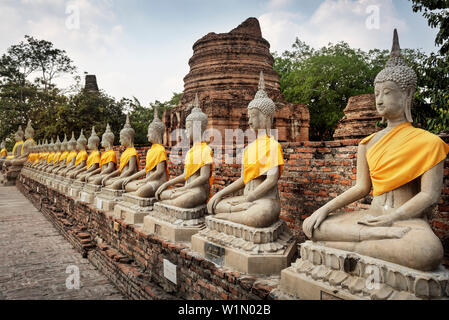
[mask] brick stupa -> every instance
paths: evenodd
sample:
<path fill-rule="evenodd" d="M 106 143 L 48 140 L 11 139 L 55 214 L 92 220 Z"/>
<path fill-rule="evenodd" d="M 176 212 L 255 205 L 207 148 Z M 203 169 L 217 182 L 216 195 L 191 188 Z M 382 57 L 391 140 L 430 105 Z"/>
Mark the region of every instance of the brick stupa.
<path fill-rule="evenodd" d="M 339 123 L 335 131 L 333 136 L 335 140 L 358 139 L 364 138 L 380 130 L 381 128 L 376 126 L 376 124 L 381 118 L 376 111 L 374 94 L 365 94 L 363 95 L 356 96 L 349 98 L 348 103 L 344 111 L 345 115 Z"/>
<path fill-rule="evenodd" d="M 190 113 L 196 92 L 199 97 L 201 108 L 209 117 L 208 128 L 219 129 L 224 138 L 224 129 L 234 129 L 238 128 L 244 130 L 248 129 L 247 112 L 247 107 L 257 91 L 260 72 L 264 73 L 266 89 L 269 96 L 276 104 L 277 108 L 273 127 L 278 128 L 278 141 L 307 141 L 309 136 L 309 111 L 307 106 L 289 103 L 285 100 L 280 90 L 280 78 L 273 68 L 274 59 L 269 50 L 270 46 L 269 42 L 262 37 L 259 21 L 255 18 L 249 18 L 239 26 L 228 33 L 210 33 L 197 41 L 193 46 L 193 55 L 189 61 L 190 71 L 184 78 L 184 91 L 179 105 L 166 111 L 163 116 L 163 120 L 166 125 L 166 133 L 163 141 L 168 145 L 175 145 L 174 141 L 168 141 L 169 133 L 178 128 L 184 128 L 185 118 Z"/>

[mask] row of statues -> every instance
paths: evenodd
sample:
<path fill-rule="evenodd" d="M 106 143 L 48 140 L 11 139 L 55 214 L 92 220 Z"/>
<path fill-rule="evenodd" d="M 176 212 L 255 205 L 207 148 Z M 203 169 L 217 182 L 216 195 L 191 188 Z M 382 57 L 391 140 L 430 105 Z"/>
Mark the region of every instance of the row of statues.
<path fill-rule="evenodd" d="M 376 109 L 388 124 L 386 128 L 362 140 L 358 147 L 356 184 L 351 188 L 317 210 L 303 222 L 303 230 L 308 238 L 327 247 L 357 253 L 417 270 L 428 271 L 434 270 L 442 263 L 443 249 L 441 242 L 432 231 L 427 218 L 433 205 L 439 200 L 443 182 L 443 167 L 449 148 L 438 136 L 412 126 L 411 107 L 417 83 L 417 75 L 401 58 L 398 37 L 395 29 L 392 53 L 386 67 L 377 76 L 375 82 Z M 77 141 L 73 138 L 48 142 L 34 146 L 30 141 L 32 129 L 29 123 L 23 146 L 23 153 L 19 154 L 21 137 L 18 130 L 16 140 L 19 144 L 14 152 L 14 158 L 5 160 L 4 166 L 24 162 L 36 171 L 60 175 L 74 180 L 135 194 L 143 198 L 155 197 L 157 201 L 179 208 L 193 208 L 207 204 L 207 212 L 216 219 L 254 228 L 267 228 L 279 221 L 281 209 L 278 184 L 284 165 L 282 147 L 271 134 L 276 105 L 266 94 L 263 73 L 261 73 L 257 94 L 248 106 L 249 127 L 257 133 L 257 139 L 244 149 L 241 177 L 211 197 L 211 187 L 213 183 L 213 150 L 201 139 L 208 123 L 208 116 L 201 111 L 197 97 L 185 124 L 191 147 L 185 157 L 183 174 L 169 180 L 168 159 L 162 141 L 164 125 L 155 112 L 154 120 L 148 127 L 148 140 L 152 145 L 147 154 L 145 168 L 139 168 L 139 158 L 133 144 L 135 132 L 131 127 L 128 118 L 120 134 L 120 143 L 125 149 L 118 161 L 113 150 L 114 135 L 108 125 L 100 143 L 105 150 L 101 155 L 98 148 L 100 141 L 93 127 L 89 140 L 81 133 Z M 346 213 L 336 211 L 370 194 L 373 190 L 373 200 L 369 209 Z M 241 190 L 243 195 L 231 196 Z"/>

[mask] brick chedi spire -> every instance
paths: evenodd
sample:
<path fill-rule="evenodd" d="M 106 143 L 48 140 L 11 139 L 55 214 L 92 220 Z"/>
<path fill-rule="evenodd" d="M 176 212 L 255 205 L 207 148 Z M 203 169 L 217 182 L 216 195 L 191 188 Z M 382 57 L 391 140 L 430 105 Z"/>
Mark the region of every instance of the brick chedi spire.
<path fill-rule="evenodd" d="M 224 139 L 224 129 L 240 129 L 244 130 L 248 128 L 247 115 L 247 106 L 258 90 L 260 72 L 264 72 L 265 88 L 268 95 L 276 104 L 276 113 L 274 119 L 274 126 L 279 129 L 279 141 L 301 141 L 308 140 L 309 114 L 307 106 L 287 103 L 280 92 L 280 78 L 273 68 L 274 59 L 270 52 L 270 44 L 263 38 L 259 22 L 256 18 L 250 18 L 228 33 L 210 33 L 195 42 L 193 46 L 193 56 L 189 59 L 190 71 L 184 78 L 184 92 L 178 106 L 169 110 L 164 113 L 163 120 L 166 125 L 165 140 L 175 128 L 183 128 L 186 116 L 190 113 L 196 93 L 198 95 L 202 109 L 209 117 L 208 127 L 220 130 Z"/>
<path fill-rule="evenodd" d="M 86 75 L 85 78 L 85 90 L 87 91 L 94 92 L 98 92 L 99 90 L 96 77 L 95 75 Z"/>

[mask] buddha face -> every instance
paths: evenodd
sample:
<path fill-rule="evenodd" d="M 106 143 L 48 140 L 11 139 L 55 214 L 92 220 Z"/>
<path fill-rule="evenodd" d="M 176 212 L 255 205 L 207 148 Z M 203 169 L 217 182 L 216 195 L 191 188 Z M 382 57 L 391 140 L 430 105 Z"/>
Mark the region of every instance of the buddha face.
<path fill-rule="evenodd" d="M 110 140 L 107 136 L 103 135 L 102 137 L 101 146 L 104 148 L 111 148 L 112 146 L 112 141 L 110 141 Z"/>
<path fill-rule="evenodd" d="M 88 144 L 87 146 L 89 150 L 96 150 L 98 146 L 93 139 L 89 139 Z"/>
<path fill-rule="evenodd" d="M 16 142 L 21 141 L 22 140 L 22 136 L 20 134 L 16 133 L 15 133 L 14 137 Z"/>
<path fill-rule="evenodd" d="M 147 137 L 149 142 L 153 144 L 159 142 L 158 135 L 156 131 L 151 129 L 150 127 L 148 130 Z"/>
<path fill-rule="evenodd" d="M 404 92 L 395 82 L 391 81 L 385 81 L 387 82 L 377 83 L 375 87 L 376 109 L 381 116 L 388 120 L 400 120 L 401 118 L 405 118 L 405 109 L 408 101 L 412 98 L 410 92 Z"/>
<path fill-rule="evenodd" d="M 186 121 L 186 134 L 190 142 L 194 142 L 201 141 L 203 132 L 205 130 L 203 130 L 201 121 Z"/>
<path fill-rule="evenodd" d="M 67 144 L 68 151 L 74 151 L 76 147 L 76 143 L 71 143 L 73 142 Z"/>
<path fill-rule="evenodd" d="M 258 130 L 267 129 L 271 127 L 270 119 L 259 110 L 254 108 L 249 110 L 248 111 L 248 122 L 249 126 L 253 131 L 257 133 Z"/>
<path fill-rule="evenodd" d="M 130 146 L 131 144 L 131 139 L 128 135 L 124 133 L 120 133 L 120 144 L 126 147 Z"/>

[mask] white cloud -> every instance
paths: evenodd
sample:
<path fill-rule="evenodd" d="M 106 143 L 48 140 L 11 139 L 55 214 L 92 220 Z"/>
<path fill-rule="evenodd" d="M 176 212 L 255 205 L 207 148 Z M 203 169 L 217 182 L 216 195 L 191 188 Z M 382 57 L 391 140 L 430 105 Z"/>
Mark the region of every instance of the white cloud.
<path fill-rule="evenodd" d="M 399 17 L 391 0 L 325 0 L 311 16 L 307 18 L 300 13 L 296 14 L 289 12 L 275 11 L 264 14 L 259 18 L 264 36 L 272 45 L 272 49 L 281 52 L 290 48 L 297 37 L 314 47 L 320 47 L 326 45 L 330 42 L 335 43 L 342 41 L 348 42 L 351 46 L 364 49 L 381 48 L 388 48 L 391 44 L 392 32 L 394 28 L 398 28 L 399 34 L 408 30 L 407 22 Z M 372 13 L 366 11 L 371 6 L 379 7 L 379 29 L 369 29 L 366 24 Z"/>

